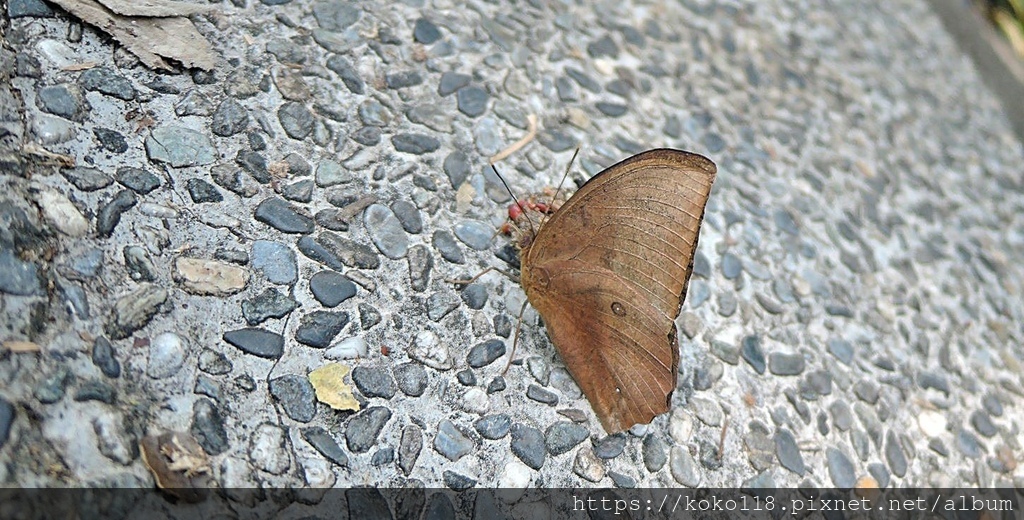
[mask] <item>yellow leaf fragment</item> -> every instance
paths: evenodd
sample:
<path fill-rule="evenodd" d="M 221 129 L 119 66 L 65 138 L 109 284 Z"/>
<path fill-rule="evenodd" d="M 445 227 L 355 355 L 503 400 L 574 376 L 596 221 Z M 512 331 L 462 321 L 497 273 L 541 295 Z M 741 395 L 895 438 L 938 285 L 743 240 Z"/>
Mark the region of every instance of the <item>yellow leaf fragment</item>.
<path fill-rule="evenodd" d="M 351 387 L 342 380 L 352 370 L 347 366 L 340 363 L 329 363 L 309 373 L 308 378 L 314 389 L 318 400 L 337 410 L 349 410 L 356 411 L 360 409 L 359 402 L 355 399 Z"/>
<path fill-rule="evenodd" d="M 40 346 L 35 343 L 27 341 L 10 340 L 3 342 L 2 346 L 6 349 L 13 353 L 23 353 L 40 352 Z"/>

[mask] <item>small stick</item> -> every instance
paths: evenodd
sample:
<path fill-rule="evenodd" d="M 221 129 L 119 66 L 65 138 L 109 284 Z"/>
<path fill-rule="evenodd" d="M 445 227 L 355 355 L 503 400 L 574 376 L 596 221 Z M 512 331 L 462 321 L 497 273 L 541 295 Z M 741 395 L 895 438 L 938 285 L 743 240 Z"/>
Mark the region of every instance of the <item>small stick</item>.
<path fill-rule="evenodd" d="M 446 278 L 444 282 L 459 285 L 468 285 L 474 282 L 481 277 L 489 272 L 494 271 L 501 273 L 510 279 L 510 280 L 518 282 L 517 278 L 512 274 L 492 266 L 483 270 L 476 275 L 469 279 L 450 279 Z"/>
<path fill-rule="evenodd" d="M 519 313 L 512 350 L 509 355 L 508 361 L 502 372 L 503 377 L 507 373 L 512 363 L 516 351 L 521 329 L 523 315 L 529 300 L 523 302 L 523 304 Z"/>
<path fill-rule="evenodd" d="M 527 144 L 534 139 L 537 133 L 537 117 L 534 113 L 527 116 L 528 127 L 527 134 L 519 140 L 490 158 L 490 164 L 494 164 L 508 157 L 522 148 Z"/>

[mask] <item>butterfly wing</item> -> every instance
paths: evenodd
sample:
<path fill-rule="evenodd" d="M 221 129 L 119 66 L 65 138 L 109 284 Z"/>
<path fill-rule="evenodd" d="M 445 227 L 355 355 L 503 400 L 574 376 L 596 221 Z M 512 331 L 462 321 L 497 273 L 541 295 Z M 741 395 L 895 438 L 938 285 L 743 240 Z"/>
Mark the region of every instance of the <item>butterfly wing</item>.
<path fill-rule="evenodd" d="M 603 171 L 588 182 L 540 228 L 531 246 L 523 252 L 522 284 L 531 303 L 541 315 L 557 350 L 609 433 L 623 430 L 637 423 L 645 423 L 666 410 L 675 385 L 679 356 L 674 322 L 685 296 L 704 208 L 717 170 L 712 162 L 701 156 L 676 150 L 660 149 L 638 154 Z"/>

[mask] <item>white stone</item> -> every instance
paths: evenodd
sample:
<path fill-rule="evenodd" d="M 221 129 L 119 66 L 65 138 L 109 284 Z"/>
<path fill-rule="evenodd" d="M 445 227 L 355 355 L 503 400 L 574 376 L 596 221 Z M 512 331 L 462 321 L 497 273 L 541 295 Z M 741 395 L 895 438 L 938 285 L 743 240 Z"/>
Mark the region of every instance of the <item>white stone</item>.
<path fill-rule="evenodd" d="M 45 39 L 40 41 L 36 44 L 36 48 L 42 56 L 57 68 L 62 68 L 81 63 L 75 52 L 68 46 L 60 41 L 51 39 Z"/>
<path fill-rule="evenodd" d="M 410 347 L 408 353 L 411 358 L 420 362 L 427 366 L 440 370 L 450 370 L 453 366 L 453 362 L 448 347 L 441 342 L 440 338 L 435 332 L 428 330 L 422 330 L 416 334 Z"/>
<path fill-rule="evenodd" d="M 340 341 L 324 352 L 325 357 L 329 359 L 350 359 L 366 357 L 368 352 L 368 345 L 365 339 L 359 336 L 353 336 Z"/>
<path fill-rule="evenodd" d="M 252 464 L 262 470 L 274 475 L 281 475 L 290 468 L 290 459 L 286 444 L 286 435 L 284 430 L 276 425 L 265 423 L 258 426 L 251 439 L 249 452 Z"/>
<path fill-rule="evenodd" d="M 696 463 L 689 451 L 685 448 L 680 446 L 673 446 L 670 453 L 670 470 L 674 479 L 679 483 L 689 487 L 695 487 L 699 485 L 701 481 L 701 476 L 696 465 Z"/>
<path fill-rule="evenodd" d="M 200 220 L 205 224 L 211 227 L 229 229 L 238 229 L 241 225 L 241 221 L 235 218 L 216 211 L 207 211 L 200 212 Z"/>
<path fill-rule="evenodd" d="M 178 211 L 174 208 L 164 205 L 148 202 L 143 202 L 138 205 L 138 211 L 142 214 L 151 217 L 162 219 L 176 219 L 179 215 Z"/>
<path fill-rule="evenodd" d="M 236 293 L 244 289 L 249 277 L 248 272 L 240 267 L 217 261 L 183 257 L 178 257 L 174 263 L 174 278 L 188 292 L 199 295 L 223 296 Z"/>
<path fill-rule="evenodd" d="M 674 441 L 679 444 L 687 444 L 691 438 L 694 426 L 692 416 L 686 411 L 680 408 L 673 409 L 669 422 L 669 434 Z"/>
<path fill-rule="evenodd" d="M 103 413 L 92 420 L 93 429 L 96 435 L 98 450 L 108 458 L 126 466 L 131 464 L 134 459 L 132 450 L 135 440 L 130 438 L 123 428 L 121 422 L 120 417 L 109 413 Z"/>
<path fill-rule="evenodd" d="M 531 481 L 533 473 L 530 468 L 518 461 L 514 460 L 504 465 L 497 479 L 497 497 L 501 500 L 507 503 L 514 503 L 520 499 L 529 485 Z"/>
<path fill-rule="evenodd" d="M 594 453 L 592 447 L 586 442 L 582 447 L 578 449 L 576 455 L 573 466 L 573 471 L 579 476 L 591 482 L 596 483 L 603 479 L 606 473 L 603 463 Z"/>
<path fill-rule="evenodd" d="M 462 408 L 467 412 L 482 415 L 486 414 L 489 410 L 490 406 L 489 398 L 484 390 L 475 387 L 466 391 L 462 398 Z"/>
<path fill-rule="evenodd" d="M 164 332 L 151 339 L 149 356 L 147 368 L 147 374 L 154 379 L 160 379 L 170 377 L 179 371 L 184 361 L 187 348 L 186 341 L 180 336 L 172 332 Z"/>
<path fill-rule="evenodd" d="M 929 410 L 924 410 L 918 414 L 918 424 L 925 435 L 930 438 L 936 437 L 946 431 L 947 425 L 947 421 L 946 417 L 937 411 Z"/>
<path fill-rule="evenodd" d="M 72 139 L 76 136 L 75 126 L 71 123 L 63 118 L 46 114 L 35 114 L 32 119 L 32 132 L 40 144 L 49 145 L 62 143 Z"/>
<path fill-rule="evenodd" d="M 333 487 L 336 481 L 336 477 L 331 468 L 331 463 L 323 459 L 307 459 L 302 462 L 303 473 L 306 484 L 311 488 L 324 489 Z"/>
<path fill-rule="evenodd" d="M 41 209 L 44 217 L 52 226 L 65 235 L 72 237 L 80 237 L 89 232 L 89 222 L 78 210 L 68 198 L 56 190 L 40 187 L 39 191 L 35 193 L 35 198 Z"/>

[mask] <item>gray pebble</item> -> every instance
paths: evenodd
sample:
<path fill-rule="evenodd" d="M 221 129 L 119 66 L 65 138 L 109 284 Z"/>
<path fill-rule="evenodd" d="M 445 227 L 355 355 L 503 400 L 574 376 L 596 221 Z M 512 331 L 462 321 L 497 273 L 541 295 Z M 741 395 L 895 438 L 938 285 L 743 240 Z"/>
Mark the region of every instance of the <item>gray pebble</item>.
<path fill-rule="evenodd" d="M 216 187 L 204 180 L 196 178 L 190 178 L 186 183 L 186 188 L 189 192 L 190 196 L 195 203 L 219 202 L 223 201 L 223 197 Z"/>
<path fill-rule="evenodd" d="M 188 346 L 185 339 L 172 332 L 164 332 L 151 339 L 146 374 L 155 379 L 161 379 L 173 376 L 179 371 L 183 364 L 188 350 Z"/>
<path fill-rule="evenodd" d="M 413 31 L 413 38 L 418 42 L 427 45 L 432 44 L 441 38 L 442 35 L 438 27 L 430 21 L 424 18 L 421 18 L 416 20 Z"/>
<path fill-rule="evenodd" d="M 948 380 L 945 376 L 936 372 L 927 371 L 923 371 L 918 374 L 917 383 L 923 389 L 934 389 L 939 391 L 946 395 L 950 395 L 950 388 Z"/>
<path fill-rule="evenodd" d="M 314 120 L 313 115 L 304 103 L 290 101 L 285 103 L 279 108 L 277 113 L 279 122 L 287 135 L 293 139 L 302 140 L 309 136 L 313 132 Z"/>
<path fill-rule="evenodd" d="M 374 446 L 381 431 L 393 413 L 388 408 L 375 406 L 371 406 L 353 416 L 349 421 L 345 433 L 347 445 L 350 451 L 356 453 L 364 453 L 368 451 Z"/>
<path fill-rule="evenodd" d="M 444 97 L 456 92 L 470 84 L 472 77 L 468 75 L 450 71 L 442 74 L 438 88 L 438 94 Z"/>
<path fill-rule="evenodd" d="M 316 310 L 302 317 L 300 324 L 296 329 L 295 334 L 296 341 L 304 345 L 316 348 L 327 348 L 333 340 L 349 322 L 349 315 L 345 312 L 335 312 Z"/>
<path fill-rule="evenodd" d="M 968 457 L 978 459 L 982 457 L 985 452 L 985 449 L 980 442 L 977 437 L 965 429 L 960 429 L 956 437 L 957 446 L 961 452 Z"/>
<path fill-rule="evenodd" d="M 395 135 L 391 139 L 392 143 L 396 151 L 418 155 L 429 153 L 437 150 L 440 146 L 440 142 L 434 137 L 422 134 L 408 133 Z"/>
<path fill-rule="evenodd" d="M 217 158 L 218 154 L 210 139 L 205 135 L 187 128 L 170 125 L 165 125 L 153 129 L 150 135 L 145 142 L 145 146 L 149 160 L 167 163 L 176 168 L 191 166 L 200 166 L 213 163 Z"/>
<path fill-rule="evenodd" d="M 475 448 L 475 444 L 468 434 L 464 432 L 449 420 L 444 420 L 439 425 L 437 434 L 434 440 L 433 446 L 436 451 L 453 462 L 457 461 L 464 456 L 468 454 Z"/>
<path fill-rule="evenodd" d="M 530 384 L 526 393 L 527 397 L 535 401 L 550 405 L 551 406 L 556 406 L 558 402 L 558 395 L 535 384 Z"/>
<path fill-rule="evenodd" d="M 33 389 L 33 395 L 41 404 L 51 404 L 61 400 L 64 396 L 66 387 L 75 377 L 64 368 L 61 368 L 54 374 L 40 381 Z"/>
<path fill-rule="evenodd" d="M 597 93 L 601 91 L 601 84 L 582 71 L 568 66 L 565 70 L 566 74 L 579 84 L 582 87 L 592 92 Z"/>
<path fill-rule="evenodd" d="M 354 178 L 353 174 L 338 163 L 328 159 L 324 159 L 318 164 L 315 177 L 316 185 L 322 187 L 328 187 L 351 182 Z"/>
<path fill-rule="evenodd" d="M 511 419 L 507 414 L 498 414 L 483 417 L 477 420 L 474 424 L 475 429 L 483 438 L 491 440 L 497 440 L 505 437 L 509 432 L 512 426 Z"/>
<path fill-rule="evenodd" d="M 391 204 L 391 210 L 398 219 L 405 231 L 412 234 L 417 234 L 421 233 L 423 229 L 423 225 L 419 210 L 416 205 L 409 201 L 404 199 L 400 199 Z"/>
<path fill-rule="evenodd" d="M 486 110 L 489 97 L 489 93 L 483 88 L 475 85 L 459 89 L 457 93 L 457 103 L 459 111 L 470 117 L 477 117 L 483 114 Z"/>
<path fill-rule="evenodd" d="M 985 409 L 991 416 L 1000 417 L 1003 415 L 1003 406 L 998 397 L 992 393 L 987 393 L 983 398 L 982 402 Z"/>
<path fill-rule="evenodd" d="M 574 84 L 567 78 L 560 77 L 555 80 L 555 87 L 560 101 L 568 103 L 579 101 L 580 96 Z"/>
<path fill-rule="evenodd" d="M 871 381 L 863 380 L 855 384 L 853 389 L 855 394 L 860 400 L 873 405 L 877 403 L 879 396 L 879 387 Z"/>
<path fill-rule="evenodd" d="M 89 167 L 75 167 L 62 169 L 61 174 L 78 189 L 84 191 L 95 191 L 106 187 L 113 183 L 113 178 L 98 169 Z"/>
<path fill-rule="evenodd" d="M 102 381 L 85 381 L 74 394 L 73 399 L 78 402 L 98 401 L 107 404 L 113 405 L 116 400 L 116 390 L 108 384 Z"/>
<path fill-rule="evenodd" d="M 387 399 L 391 399 L 396 393 L 396 385 L 394 380 L 385 368 L 381 367 L 356 367 L 352 373 L 352 379 L 356 386 L 363 395 L 368 398 L 379 397 Z"/>
<path fill-rule="evenodd" d="M 470 369 L 465 369 L 456 373 L 457 381 L 464 386 L 476 386 L 477 382 L 476 374 Z"/>
<path fill-rule="evenodd" d="M 0 450 L 4 447 L 8 439 L 11 428 L 16 417 L 14 406 L 4 398 L 0 396 Z"/>
<path fill-rule="evenodd" d="M 133 191 L 125 189 L 120 191 L 111 200 L 101 207 L 96 216 L 96 229 L 100 237 L 109 237 L 120 221 L 121 215 L 136 204 L 138 200 L 137 196 Z"/>
<path fill-rule="evenodd" d="M 325 265 L 336 271 L 342 271 L 346 268 L 344 262 L 337 256 L 333 250 L 327 248 L 320 242 L 308 235 L 300 237 L 296 244 L 300 252 L 308 258 Z"/>
<path fill-rule="evenodd" d="M 120 154 L 128 150 L 129 147 L 126 139 L 123 134 L 110 129 L 95 127 L 93 131 L 102 148 L 113 153 Z"/>
<path fill-rule="evenodd" d="M 647 435 L 644 439 L 642 445 L 642 453 L 644 464 L 648 471 L 652 473 L 659 471 L 664 466 L 667 461 L 666 448 L 664 441 L 655 435 Z"/>
<path fill-rule="evenodd" d="M 707 279 L 711 277 L 711 266 L 710 262 L 704 254 L 699 251 L 694 257 L 693 275 Z"/>
<path fill-rule="evenodd" d="M 410 277 L 410 287 L 415 291 L 424 291 L 428 284 L 433 266 L 433 257 L 428 248 L 421 244 L 417 244 L 409 249 L 407 257 Z"/>
<path fill-rule="evenodd" d="M 417 397 L 422 396 L 427 386 L 428 378 L 426 371 L 421 364 L 413 362 L 397 365 L 394 370 L 394 373 L 398 388 L 406 395 L 412 397 Z"/>
<path fill-rule="evenodd" d="M 297 212 L 293 206 L 283 199 L 276 197 L 269 197 L 259 204 L 254 213 L 255 219 L 285 233 L 302 234 L 311 233 L 314 229 L 313 219 Z"/>
<path fill-rule="evenodd" d="M 483 308 L 487 301 L 489 293 L 488 288 L 481 284 L 474 283 L 464 287 L 460 292 L 460 295 L 462 299 L 470 309 L 478 310 Z"/>
<path fill-rule="evenodd" d="M 855 469 L 851 460 L 841 451 L 833 447 L 826 448 L 826 457 L 829 474 L 833 483 L 837 488 L 847 490 L 852 488 L 856 481 Z"/>
<path fill-rule="evenodd" d="M 360 325 L 363 330 L 368 330 L 381 321 L 381 315 L 379 311 L 371 305 L 364 303 L 360 303 L 358 307 L 360 318 Z"/>
<path fill-rule="evenodd" d="M 356 285 L 347 277 L 334 271 L 320 271 L 312 276 L 309 281 L 310 289 L 316 299 L 322 304 L 328 307 L 335 307 L 345 301 L 352 297 L 356 294 Z"/>
<path fill-rule="evenodd" d="M 114 378 L 118 378 L 121 372 L 121 368 L 120 364 L 116 358 L 113 345 L 104 336 L 98 336 L 94 342 L 92 352 L 92 363 L 97 366 L 106 377 Z"/>
<path fill-rule="evenodd" d="M 220 388 L 216 381 L 205 374 L 198 374 L 193 391 L 195 394 L 209 397 L 216 402 L 221 402 L 222 397 Z"/>
<path fill-rule="evenodd" d="M 82 121 L 86 112 L 92 109 L 77 85 L 65 83 L 39 88 L 36 94 L 37 103 L 42 111 L 75 121 Z"/>
<path fill-rule="evenodd" d="M 756 335 L 748 335 L 742 340 L 741 349 L 741 354 L 744 360 L 759 374 L 764 374 L 766 367 L 765 357 L 762 349 L 760 336 Z"/>
<path fill-rule="evenodd" d="M 506 347 L 503 341 L 495 339 L 491 339 L 476 345 L 471 349 L 467 357 L 467 362 L 470 367 L 475 368 L 480 368 L 489 365 L 506 353 Z"/>
<path fill-rule="evenodd" d="M 386 126 L 390 123 L 391 117 L 390 113 L 386 110 L 382 104 L 373 99 L 367 99 L 360 104 L 358 111 L 361 120 L 365 125 L 381 127 Z"/>
<path fill-rule="evenodd" d="M 553 456 L 557 456 L 566 453 L 589 437 L 589 430 L 584 426 L 576 423 L 565 421 L 561 421 L 553 424 L 547 430 L 545 438 L 545 443 L 548 453 Z"/>
<path fill-rule="evenodd" d="M 490 226 L 480 221 L 472 220 L 465 220 L 456 224 L 454 228 L 455 236 L 464 243 L 475 250 L 484 251 L 491 247 L 494 234 L 494 229 Z"/>
<path fill-rule="evenodd" d="M 458 189 L 471 173 L 472 168 L 466 153 L 460 150 L 455 150 L 444 159 L 443 168 L 450 181 L 453 188 Z"/>
<path fill-rule="evenodd" d="M 314 418 L 316 411 L 316 401 L 314 389 L 308 378 L 293 374 L 289 374 L 269 380 L 269 389 L 272 396 L 280 402 L 286 414 L 292 419 L 306 424 Z"/>
<path fill-rule="evenodd" d="M 407 70 L 403 71 L 390 72 L 385 74 L 385 83 L 389 89 L 398 89 L 405 88 L 421 84 L 423 81 L 422 75 L 416 70 Z"/>
<path fill-rule="evenodd" d="M 218 455 L 229 449 L 229 442 L 222 417 L 214 402 L 208 399 L 202 398 L 196 401 L 193 406 L 193 414 L 190 432 L 202 448 L 210 455 Z"/>
<path fill-rule="evenodd" d="M 243 301 L 241 307 L 243 316 L 249 325 L 257 325 L 270 318 L 280 318 L 286 316 L 298 307 L 298 302 L 274 288 L 269 288 L 251 299 Z"/>
<path fill-rule="evenodd" d="M 473 487 L 477 484 L 477 480 L 472 478 L 450 470 L 445 470 L 443 473 L 443 479 L 446 485 L 453 490 L 459 492 L 467 490 Z"/>
<path fill-rule="evenodd" d="M 773 442 L 769 435 L 768 428 L 758 421 L 755 420 L 750 422 L 750 431 L 744 437 L 744 444 L 748 452 L 748 460 L 752 467 L 758 471 L 764 471 L 775 463 L 775 456 Z M 774 413 L 772 419 L 776 419 Z"/>
<path fill-rule="evenodd" d="M 625 105 L 620 103 L 604 102 L 596 102 L 596 108 L 603 114 L 610 117 L 620 117 L 628 112 L 628 107 Z"/>
<path fill-rule="evenodd" d="M 696 462 L 690 453 L 686 448 L 679 446 L 673 446 L 671 450 L 670 463 L 670 470 L 673 477 L 678 483 L 688 487 L 697 487 L 700 483 L 701 477 Z"/>
<path fill-rule="evenodd" d="M 827 343 L 827 347 L 830 353 L 843 363 L 847 365 L 851 365 L 854 355 L 854 347 L 848 342 L 839 338 L 830 338 Z"/>
<path fill-rule="evenodd" d="M 331 435 L 321 427 L 316 426 L 302 429 L 302 437 L 315 449 L 328 460 L 336 465 L 343 467 L 348 467 L 349 463 L 348 456 Z"/>
<path fill-rule="evenodd" d="M 736 279 L 742 273 L 742 264 L 738 257 L 731 253 L 726 253 L 722 256 L 721 265 L 722 273 L 728 280 Z"/>
<path fill-rule="evenodd" d="M 24 296 L 31 295 L 40 295 L 44 294 L 44 289 L 38 266 L 31 262 L 21 260 L 12 250 L 0 244 L 0 291 L 5 293 Z"/>
<path fill-rule="evenodd" d="M 253 243 L 251 255 L 252 267 L 263 272 L 269 282 L 277 284 L 291 284 L 297 280 L 298 272 L 296 260 L 294 252 L 286 245 L 278 242 L 262 240 L 258 240 Z"/>
<path fill-rule="evenodd" d="M 132 292 L 119 299 L 111 310 L 104 327 L 106 334 L 113 339 L 124 339 L 146 326 L 159 309 L 168 298 L 168 292 L 164 289 L 151 284 L 145 284 Z"/>
<path fill-rule="evenodd" d="M 450 292 L 445 290 L 435 292 L 427 299 L 426 304 L 428 318 L 435 322 L 439 321 L 452 311 L 458 307 L 459 303 Z"/>
<path fill-rule="evenodd" d="M 242 329 L 224 332 L 223 338 L 226 342 L 246 353 L 269 359 L 279 359 L 283 353 L 284 339 L 281 335 L 264 329 L 251 327 Z"/>
<path fill-rule="evenodd" d="M 777 456 L 782 466 L 799 475 L 802 477 L 806 469 L 805 464 L 794 437 L 790 431 L 784 428 L 780 428 L 775 434 L 774 439 Z"/>
<path fill-rule="evenodd" d="M 612 459 L 622 454 L 625 448 L 627 440 L 625 434 L 620 433 L 618 434 L 608 435 L 595 443 L 593 449 L 595 455 L 601 459 Z"/>
<path fill-rule="evenodd" d="M 151 282 L 156 280 L 156 269 L 145 249 L 139 246 L 126 246 L 123 250 L 125 265 L 132 280 L 139 281 Z"/>
<path fill-rule="evenodd" d="M 718 133 L 710 132 L 704 136 L 703 143 L 706 148 L 707 148 L 708 152 L 713 154 L 721 151 L 725 148 L 726 144 L 725 140 Z"/>
<path fill-rule="evenodd" d="M 547 453 L 544 434 L 538 429 L 517 423 L 512 426 L 511 431 L 511 450 L 523 463 L 534 470 L 538 470 L 543 466 Z"/>
<path fill-rule="evenodd" d="M 493 378 L 487 387 L 487 393 L 492 394 L 504 391 L 507 387 L 505 379 L 500 375 Z"/>
<path fill-rule="evenodd" d="M 214 112 L 212 118 L 211 129 L 214 134 L 219 136 L 226 137 L 234 135 L 243 131 L 247 128 L 249 121 L 249 116 L 247 111 L 242 105 L 232 98 L 226 98 L 217 108 Z"/>
<path fill-rule="evenodd" d="M 772 374 L 783 376 L 787 376 L 798 375 L 802 373 L 805 367 L 805 359 L 801 354 L 797 353 L 792 354 L 779 352 L 772 352 L 769 357 L 769 368 Z"/>
<path fill-rule="evenodd" d="M 587 45 L 587 53 L 593 58 L 597 58 L 605 56 L 613 58 L 617 58 L 619 54 L 619 48 L 610 35 L 606 35 L 601 38 L 592 42 Z"/>
<path fill-rule="evenodd" d="M 235 159 L 235 163 L 248 173 L 253 179 L 262 184 L 267 184 L 271 182 L 272 178 L 269 172 L 266 159 L 263 155 L 257 152 L 248 150 L 240 149 L 236 155 Z"/>
<path fill-rule="evenodd" d="M 326 62 L 327 68 L 336 73 L 352 94 L 363 94 L 365 89 L 364 83 L 355 67 L 346 59 L 339 55 L 332 55 Z"/>
<path fill-rule="evenodd" d="M 718 311 L 721 316 L 728 317 L 732 316 L 737 311 L 738 301 L 734 293 L 730 292 L 724 292 L 719 294 L 718 299 L 719 302 Z"/>
<path fill-rule="evenodd" d="M 223 354 L 207 348 L 200 353 L 198 361 L 199 368 L 204 372 L 214 375 L 221 375 L 229 373 L 232 369 L 231 361 Z"/>
<path fill-rule="evenodd" d="M 143 169 L 131 167 L 119 167 L 116 173 L 116 178 L 117 182 L 139 194 L 147 194 L 159 187 L 161 184 L 159 177 Z"/>
<path fill-rule="evenodd" d="M 890 430 L 887 434 L 885 448 L 885 457 L 893 474 L 899 477 L 903 477 L 906 473 L 908 467 L 908 463 L 905 455 L 894 431 Z"/>
<path fill-rule="evenodd" d="M 400 259 L 406 255 L 409 245 L 409 239 L 401 223 L 394 213 L 386 206 L 379 204 L 372 204 L 364 211 L 364 224 L 371 239 L 380 252 L 392 259 Z"/>
<path fill-rule="evenodd" d="M 978 433 L 987 438 L 992 438 L 998 433 L 998 429 L 992 421 L 991 416 L 983 410 L 975 410 L 970 417 L 971 424 Z M 901 476 L 903 475 L 897 472 L 894 468 L 894 472 Z"/>

